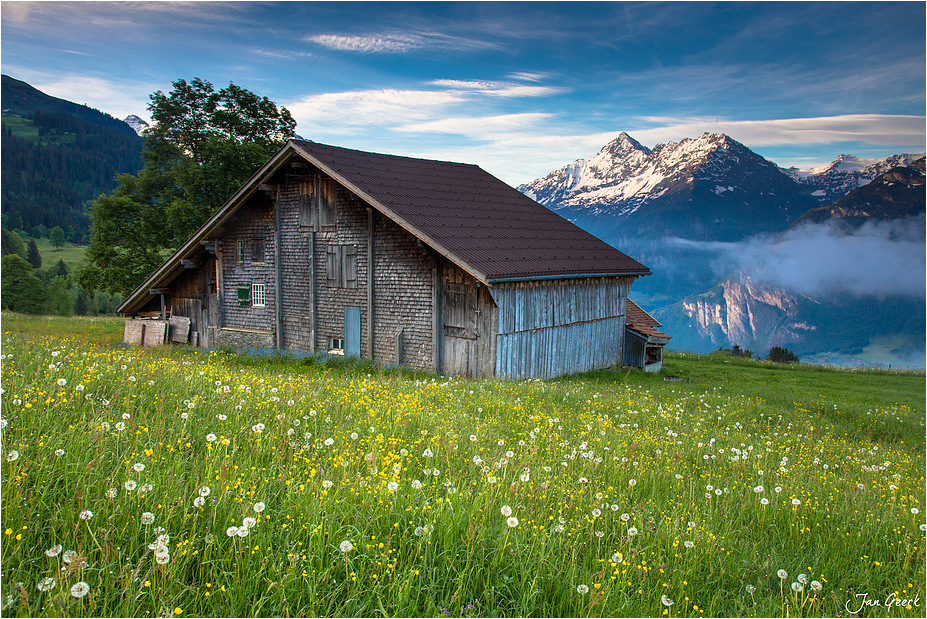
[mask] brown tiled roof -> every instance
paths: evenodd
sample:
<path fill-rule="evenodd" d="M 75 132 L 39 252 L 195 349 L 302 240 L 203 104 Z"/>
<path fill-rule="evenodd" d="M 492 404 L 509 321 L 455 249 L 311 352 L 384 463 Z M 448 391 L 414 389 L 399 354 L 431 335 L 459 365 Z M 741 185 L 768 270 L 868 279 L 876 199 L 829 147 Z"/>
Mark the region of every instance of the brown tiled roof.
<path fill-rule="evenodd" d="M 630 299 L 628 299 L 627 304 L 626 319 L 627 327 L 645 336 L 649 336 L 670 339 L 672 337 L 658 330 L 654 327 L 662 327 L 660 323 Z"/>
<path fill-rule="evenodd" d="M 650 274 L 648 268 L 536 202 L 475 165 L 370 153 L 292 139 L 290 143 L 300 153 L 434 248 L 487 282 L 514 279 L 620 274 Z"/>

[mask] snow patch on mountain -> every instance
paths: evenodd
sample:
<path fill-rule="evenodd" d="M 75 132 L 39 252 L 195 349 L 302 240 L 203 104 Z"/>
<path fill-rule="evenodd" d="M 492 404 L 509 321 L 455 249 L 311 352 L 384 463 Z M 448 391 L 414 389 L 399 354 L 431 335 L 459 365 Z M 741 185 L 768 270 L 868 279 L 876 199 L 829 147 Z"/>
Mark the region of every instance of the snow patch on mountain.
<path fill-rule="evenodd" d="M 143 135 L 145 130 L 149 129 L 149 124 L 141 118 L 134 114 L 126 117 L 124 121 L 127 124 L 139 135 Z"/>
<path fill-rule="evenodd" d="M 925 155 L 921 154 L 898 154 L 882 158 L 867 159 L 847 154 L 841 154 L 830 163 L 810 169 L 801 169 L 794 167 L 781 170 L 797 182 L 812 189 L 811 194 L 822 203 L 831 202 L 840 198 L 857 188 L 867 185 L 874 179 L 894 167 L 907 166 Z"/>

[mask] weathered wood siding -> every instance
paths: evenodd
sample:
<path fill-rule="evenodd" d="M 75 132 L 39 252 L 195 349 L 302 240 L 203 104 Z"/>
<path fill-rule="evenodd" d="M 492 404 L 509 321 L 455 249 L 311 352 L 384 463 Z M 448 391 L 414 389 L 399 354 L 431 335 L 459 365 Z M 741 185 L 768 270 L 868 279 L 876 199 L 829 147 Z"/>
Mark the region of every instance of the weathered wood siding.
<path fill-rule="evenodd" d="M 436 254 L 415 237 L 381 214 L 374 213 L 374 262 L 373 266 L 374 359 L 389 364 L 399 364 L 416 369 L 436 371 L 434 315 L 434 286 L 436 263 Z"/>
<path fill-rule="evenodd" d="M 625 343 L 624 363 L 629 366 L 643 368 L 645 364 L 645 353 L 646 339 L 637 334 L 627 329 Z"/>
<path fill-rule="evenodd" d="M 494 284 L 492 291 L 499 313 L 496 349 L 496 374 L 501 377 L 520 378 L 547 378 L 607 367 L 622 361 L 626 313 L 626 298 L 634 277 L 617 278 L 584 278 Z"/>
<path fill-rule="evenodd" d="M 446 374 L 473 377 L 494 375 L 496 370 L 496 340 L 495 335 L 498 330 L 498 313 L 495 303 L 486 287 L 478 283 L 476 279 L 452 263 L 445 261 L 442 266 L 439 290 L 441 326 L 440 330 L 442 355 L 441 371 Z"/>
<path fill-rule="evenodd" d="M 274 229 L 273 202 L 260 193 L 240 208 L 217 243 L 220 264 L 222 329 L 235 330 L 230 334 L 218 334 L 220 344 L 239 345 L 253 339 L 253 346 L 263 347 L 273 339 L 266 336 L 275 332 L 275 297 L 276 289 L 273 269 L 276 258 L 273 240 Z M 264 306 L 239 303 L 239 287 L 247 287 L 250 295 L 251 286 L 256 283 L 264 285 Z M 254 241 L 263 241 L 263 255 L 254 256 Z M 257 337 L 249 338 L 244 334 L 252 333 Z"/>
<path fill-rule="evenodd" d="M 277 345 L 284 349 L 327 351 L 332 338 L 345 339 L 345 307 L 360 308 L 360 356 L 391 364 L 399 363 L 417 369 L 436 370 L 433 290 L 436 259 L 433 251 L 383 215 L 373 211 L 373 269 L 370 263 L 370 211 L 365 202 L 310 165 L 297 173 L 281 176 L 275 197 L 253 198 L 254 205 L 245 205 L 220 237 L 223 291 L 223 326 L 239 333 L 275 331 L 277 225 L 273 208 L 279 208 L 279 222 L 281 333 Z M 239 306 L 237 292 L 238 284 L 264 283 L 266 307 Z M 251 262 L 251 242 L 263 238 L 264 262 Z M 238 261 L 237 242 L 244 241 L 244 261 Z M 369 314 L 373 312 L 373 350 L 371 356 Z M 322 194 L 325 200 L 313 202 Z"/>
<path fill-rule="evenodd" d="M 188 342 L 195 346 L 205 347 L 213 344 L 209 340 L 208 335 L 210 328 L 215 329 L 219 324 L 218 306 L 216 300 L 216 257 L 207 253 L 198 261 L 199 267 L 187 269 L 171 283 L 169 308 L 171 316 L 190 318 L 190 331 Z"/>

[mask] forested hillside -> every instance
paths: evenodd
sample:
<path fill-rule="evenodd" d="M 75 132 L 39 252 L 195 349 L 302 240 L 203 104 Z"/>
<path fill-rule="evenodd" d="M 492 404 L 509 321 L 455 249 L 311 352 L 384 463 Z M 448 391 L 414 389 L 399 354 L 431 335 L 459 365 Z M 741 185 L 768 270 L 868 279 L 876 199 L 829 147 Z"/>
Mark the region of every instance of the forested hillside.
<path fill-rule="evenodd" d="M 141 153 L 143 140 L 125 123 L 97 110 L 45 95 L 24 82 L 2 75 L 2 158 L 0 170 L 3 179 L 2 202 L 2 224 L 7 229 L 20 229 L 33 236 L 44 236 L 47 230 L 56 226 L 63 227 L 71 241 L 86 239 L 89 231 L 88 205 L 101 193 L 113 191 L 115 174 L 126 172 L 134 173 L 142 167 Z"/>

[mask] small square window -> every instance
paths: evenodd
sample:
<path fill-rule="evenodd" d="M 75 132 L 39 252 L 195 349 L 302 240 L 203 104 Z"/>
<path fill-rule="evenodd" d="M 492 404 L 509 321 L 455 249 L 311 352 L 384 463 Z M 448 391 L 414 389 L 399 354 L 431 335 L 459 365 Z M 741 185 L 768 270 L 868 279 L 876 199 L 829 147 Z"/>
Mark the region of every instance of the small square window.
<path fill-rule="evenodd" d="M 238 264 L 244 263 L 245 259 L 245 255 L 244 240 L 237 240 L 237 249 L 236 254 Z"/>
<path fill-rule="evenodd" d="M 266 305 L 265 288 L 265 284 L 261 283 L 253 283 L 251 287 L 251 295 L 252 305 L 258 307 L 262 307 Z"/>
<path fill-rule="evenodd" d="M 252 242 L 252 263 L 265 263 L 264 248 L 264 239 L 254 239 Z"/>
<path fill-rule="evenodd" d="M 329 347 L 328 354 L 335 354 L 344 355 L 344 338 L 329 338 Z"/>

